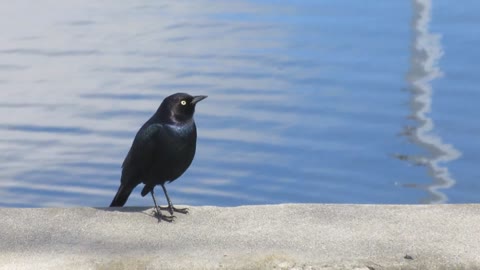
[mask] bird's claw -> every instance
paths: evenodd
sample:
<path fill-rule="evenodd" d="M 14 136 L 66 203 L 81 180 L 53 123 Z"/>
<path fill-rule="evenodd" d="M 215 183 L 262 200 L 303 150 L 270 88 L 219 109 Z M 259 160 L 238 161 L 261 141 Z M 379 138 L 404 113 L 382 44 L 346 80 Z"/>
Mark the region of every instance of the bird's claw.
<path fill-rule="evenodd" d="M 187 214 L 189 213 L 189 209 L 187 208 L 176 208 L 172 206 L 170 207 L 171 206 L 168 206 L 164 207 L 160 207 L 161 210 L 165 210 L 169 212 L 172 216 L 174 212 L 185 214 Z"/>
<path fill-rule="evenodd" d="M 172 216 L 167 216 L 162 214 L 158 211 L 154 211 L 154 215 L 156 218 L 157 216 L 158 222 L 165 221 L 171 223 L 169 222 L 173 222 L 176 217 L 177 216 L 170 215 Z"/>
<path fill-rule="evenodd" d="M 189 209 L 187 208 L 177 208 L 173 207 L 173 211 L 176 212 L 184 214 L 188 214 L 189 213 Z"/>

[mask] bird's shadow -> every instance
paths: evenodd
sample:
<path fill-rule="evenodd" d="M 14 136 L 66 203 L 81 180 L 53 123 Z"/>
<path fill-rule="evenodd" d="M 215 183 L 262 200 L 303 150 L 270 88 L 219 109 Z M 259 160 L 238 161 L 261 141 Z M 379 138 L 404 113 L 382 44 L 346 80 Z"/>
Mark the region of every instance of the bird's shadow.
<path fill-rule="evenodd" d="M 110 211 L 127 212 L 142 212 L 151 209 L 153 209 L 153 207 L 94 207 L 94 209 L 106 211 Z"/>
<path fill-rule="evenodd" d="M 155 217 L 155 212 L 153 207 L 94 207 L 94 209 L 99 210 L 111 212 L 116 212 L 137 213 L 141 213 L 148 216 Z"/>
<path fill-rule="evenodd" d="M 171 223 L 169 222 L 174 222 L 177 217 L 177 216 L 174 215 L 170 216 L 162 214 L 162 216 L 159 216 L 156 211 L 154 207 L 93 207 L 93 209 L 110 212 L 115 212 L 115 211 L 119 212 L 130 213 L 140 213 L 144 215 L 158 219 L 158 222 L 162 222 L 165 221 Z"/>

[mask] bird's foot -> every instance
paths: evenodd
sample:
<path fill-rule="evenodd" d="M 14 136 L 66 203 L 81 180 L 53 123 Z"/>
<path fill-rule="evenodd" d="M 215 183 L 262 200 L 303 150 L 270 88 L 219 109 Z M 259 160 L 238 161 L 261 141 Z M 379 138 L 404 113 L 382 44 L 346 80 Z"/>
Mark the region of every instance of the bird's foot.
<path fill-rule="evenodd" d="M 187 208 L 178 208 L 171 206 L 168 206 L 164 207 L 160 207 L 161 210 L 167 210 L 172 216 L 174 212 L 185 214 L 187 214 L 189 213 L 189 209 Z"/>
<path fill-rule="evenodd" d="M 174 220 L 176 217 L 172 215 L 170 216 L 168 216 L 161 214 L 161 212 L 157 210 L 154 210 L 154 215 L 158 220 L 158 222 L 165 221 L 170 223 L 170 222 L 174 221 Z"/>

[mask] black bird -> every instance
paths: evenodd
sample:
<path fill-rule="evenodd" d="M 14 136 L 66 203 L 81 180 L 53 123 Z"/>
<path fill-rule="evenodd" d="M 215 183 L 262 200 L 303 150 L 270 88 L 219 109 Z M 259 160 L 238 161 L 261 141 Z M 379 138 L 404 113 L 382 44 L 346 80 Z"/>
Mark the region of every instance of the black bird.
<path fill-rule="evenodd" d="M 151 193 L 159 220 L 172 221 L 174 217 L 172 212 L 188 213 L 188 208 L 178 209 L 172 205 L 165 187 L 165 183 L 174 181 L 184 173 L 190 165 L 195 155 L 197 134 L 196 127 L 193 117 L 196 104 L 208 96 L 193 96 L 183 93 L 177 93 L 165 98 L 155 113 L 140 129 L 137 133 L 122 166 L 121 184 L 112 202 L 110 207 L 120 207 L 124 205 L 134 188 L 141 183 L 145 184 L 141 196 Z M 161 185 L 167 200 L 168 206 L 164 208 L 157 205 L 153 189 L 157 185 Z M 163 216 L 159 210 L 168 210 L 171 216 Z"/>

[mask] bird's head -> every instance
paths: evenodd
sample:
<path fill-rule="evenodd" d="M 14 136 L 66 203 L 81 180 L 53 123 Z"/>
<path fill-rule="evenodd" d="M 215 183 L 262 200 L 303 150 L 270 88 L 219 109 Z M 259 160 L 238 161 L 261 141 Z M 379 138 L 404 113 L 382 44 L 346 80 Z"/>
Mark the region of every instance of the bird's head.
<path fill-rule="evenodd" d="M 176 93 L 165 98 L 160 106 L 159 111 L 161 118 L 166 121 L 170 122 L 179 123 L 187 121 L 193 118 L 194 113 L 196 104 L 203 99 L 207 98 L 207 96 L 192 96 L 188 94 L 184 93 Z"/>

